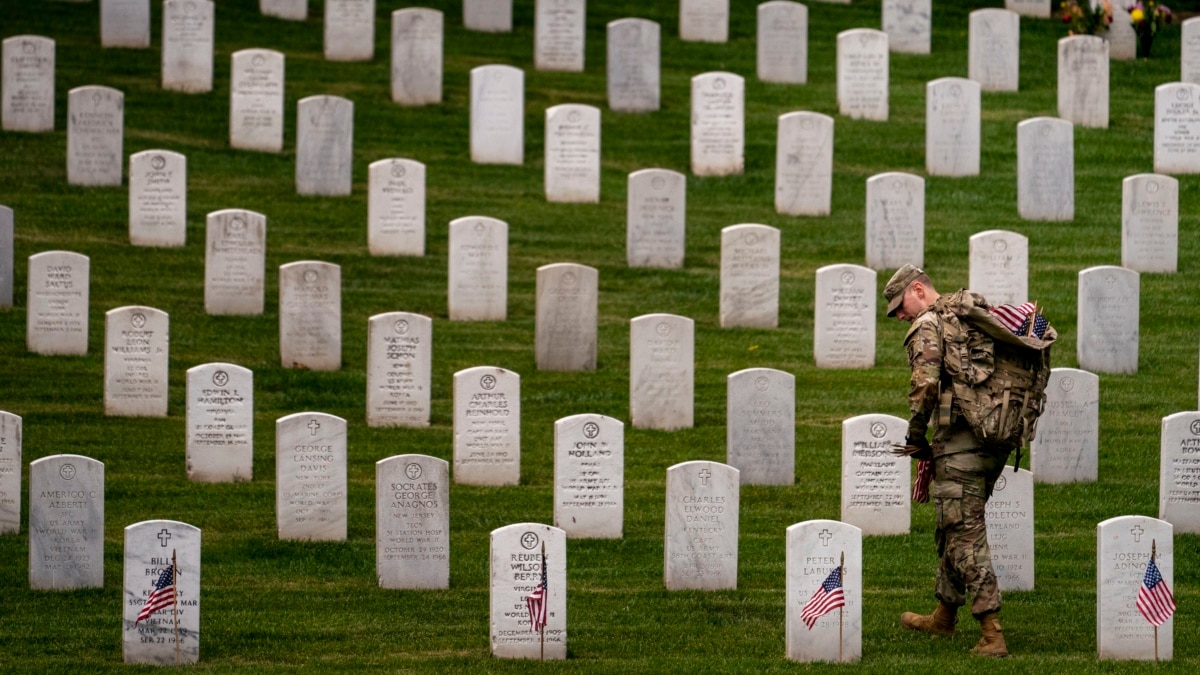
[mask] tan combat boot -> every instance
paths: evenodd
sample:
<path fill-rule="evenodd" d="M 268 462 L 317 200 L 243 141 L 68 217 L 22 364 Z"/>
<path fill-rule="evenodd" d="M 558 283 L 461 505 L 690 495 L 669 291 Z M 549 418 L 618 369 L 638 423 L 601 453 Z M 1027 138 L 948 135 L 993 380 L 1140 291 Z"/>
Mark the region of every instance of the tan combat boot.
<path fill-rule="evenodd" d="M 942 636 L 953 636 L 955 629 L 958 608 L 940 601 L 938 606 L 931 615 L 919 615 L 912 612 L 906 612 L 902 614 L 901 619 L 902 624 L 905 628 Z"/>
<path fill-rule="evenodd" d="M 999 658 L 1008 657 L 1008 652 L 997 612 L 989 612 L 979 618 L 983 635 L 980 640 L 972 650 L 975 654 Z"/>

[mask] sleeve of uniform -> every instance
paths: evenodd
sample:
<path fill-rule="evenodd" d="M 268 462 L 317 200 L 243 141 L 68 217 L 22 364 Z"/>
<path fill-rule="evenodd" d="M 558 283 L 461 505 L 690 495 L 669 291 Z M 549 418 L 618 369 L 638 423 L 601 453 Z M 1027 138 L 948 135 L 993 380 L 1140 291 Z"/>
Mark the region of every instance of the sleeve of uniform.
<path fill-rule="evenodd" d="M 906 337 L 905 344 L 911 370 L 909 398 L 910 414 L 908 430 L 908 438 L 925 437 L 930 415 L 936 411 L 938 404 L 940 375 L 942 370 L 942 352 L 940 336 L 938 334 L 936 317 L 928 313 L 918 317 Z"/>

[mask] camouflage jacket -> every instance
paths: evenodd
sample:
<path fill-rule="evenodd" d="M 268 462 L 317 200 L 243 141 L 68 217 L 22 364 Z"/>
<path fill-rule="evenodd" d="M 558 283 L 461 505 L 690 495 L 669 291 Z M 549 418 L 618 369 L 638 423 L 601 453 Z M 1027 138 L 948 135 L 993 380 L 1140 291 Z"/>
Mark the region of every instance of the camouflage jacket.
<path fill-rule="evenodd" d="M 930 418 L 938 409 L 940 387 L 943 371 L 943 350 L 938 315 L 930 307 L 917 316 L 912 323 L 905 337 L 905 346 L 911 370 L 909 398 L 910 415 L 907 437 L 925 437 Z"/>

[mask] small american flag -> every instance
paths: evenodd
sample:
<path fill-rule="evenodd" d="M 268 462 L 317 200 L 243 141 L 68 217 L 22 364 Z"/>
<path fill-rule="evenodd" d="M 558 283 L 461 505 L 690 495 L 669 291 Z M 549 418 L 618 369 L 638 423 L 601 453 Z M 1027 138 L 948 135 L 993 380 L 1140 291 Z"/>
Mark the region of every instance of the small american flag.
<path fill-rule="evenodd" d="M 844 606 L 845 602 L 842 584 L 842 570 L 840 566 L 833 569 L 813 595 L 802 608 L 801 618 L 810 631 L 820 617 L 833 610 Z"/>
<path fill-rule="evenodd" d="M 534 632 L 540 632 L 547 623 L 548 611 L 548 577 L 545 550 L 543 543 L 541 562 L 541 580 L 535 589 L 525 598 L 530 618 L 530 630 Z"/>
<path fill-rule="evenodd" d="M 160 609 L 174 604 L 175 594 L 174 565 L 169 565 L 158 577 L 154 584 L 154 589 L 146 600 L 142 609 L 135 619 L 135 625 L 147 618 Z"/>
<path fill-rule="evenodd" d="M 1174 613 L 1176 606 L 1173 596 L 1158 568 L 1153 553 L 1137 596 L 1136 605 L 1139 612 L 1154 626 L 1159 626 L 1168 620 Z"/>
<path fill-rule="evenodd" d="M 929 487 L 933 477 L 933 461 L 928 459 L 918 459 L 917 477 L 913 485 L 911 497 L 912 500 L 921 503 L 925 503 L 929 501 Z"/>
<path fill-rule="evenodd" d="M 1021 336 L 1029 336 L 1029 324 L 1032 315 L 1033 325 L 1033 336 L 1040 338 L 1044 337 L 1048 322 L 1041 314 L 1037 313 L 1037 307 L 1035 303 L 1028 302 L 1018 306 L 1007 304 L 991 307 L 990 311 L 1002 324 L 1016 335 Z"/>

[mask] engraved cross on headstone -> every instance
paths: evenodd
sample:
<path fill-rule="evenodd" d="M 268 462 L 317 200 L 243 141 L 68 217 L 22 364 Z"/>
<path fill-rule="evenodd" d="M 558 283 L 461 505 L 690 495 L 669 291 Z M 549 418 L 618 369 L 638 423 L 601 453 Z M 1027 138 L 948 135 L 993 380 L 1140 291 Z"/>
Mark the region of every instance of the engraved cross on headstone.
<path fill-rule="evenodd" d="M 1144 533 L 1144 529 L 1139 525 L 1135 525 L 1130 531 L 1134 538 L 1135 543 L 1140 543 L 1140 538 Z"/>
<path fill-rule="evenodd" d="M 320 423 L 315 420 L 310 420 L 307 426 L 310 430 L 310 435 L 313 436 L 317 435 L 317 432 L 320 427 Z"/>
<path fill-rule="evenodd" d="M 701 480 L 702 485 L 708 487 L 708 480 L 711 476 L 711 472 L 706 468 L 701 470 L 698 474 Z"/>
<path fill-rule="evenodd" d="M 169 539 L 173 537 L 165 527 L 156 537 L 160 540 L 160 544 L 163 548 L 167 547 Z"/>
<path fill-rule="evenodd" d="M 818 536 L 821 540 L 822 546 L 827 547 L 831 538 L 832 538 L 832 533 L 827 529 L 823 529 Z"/>

